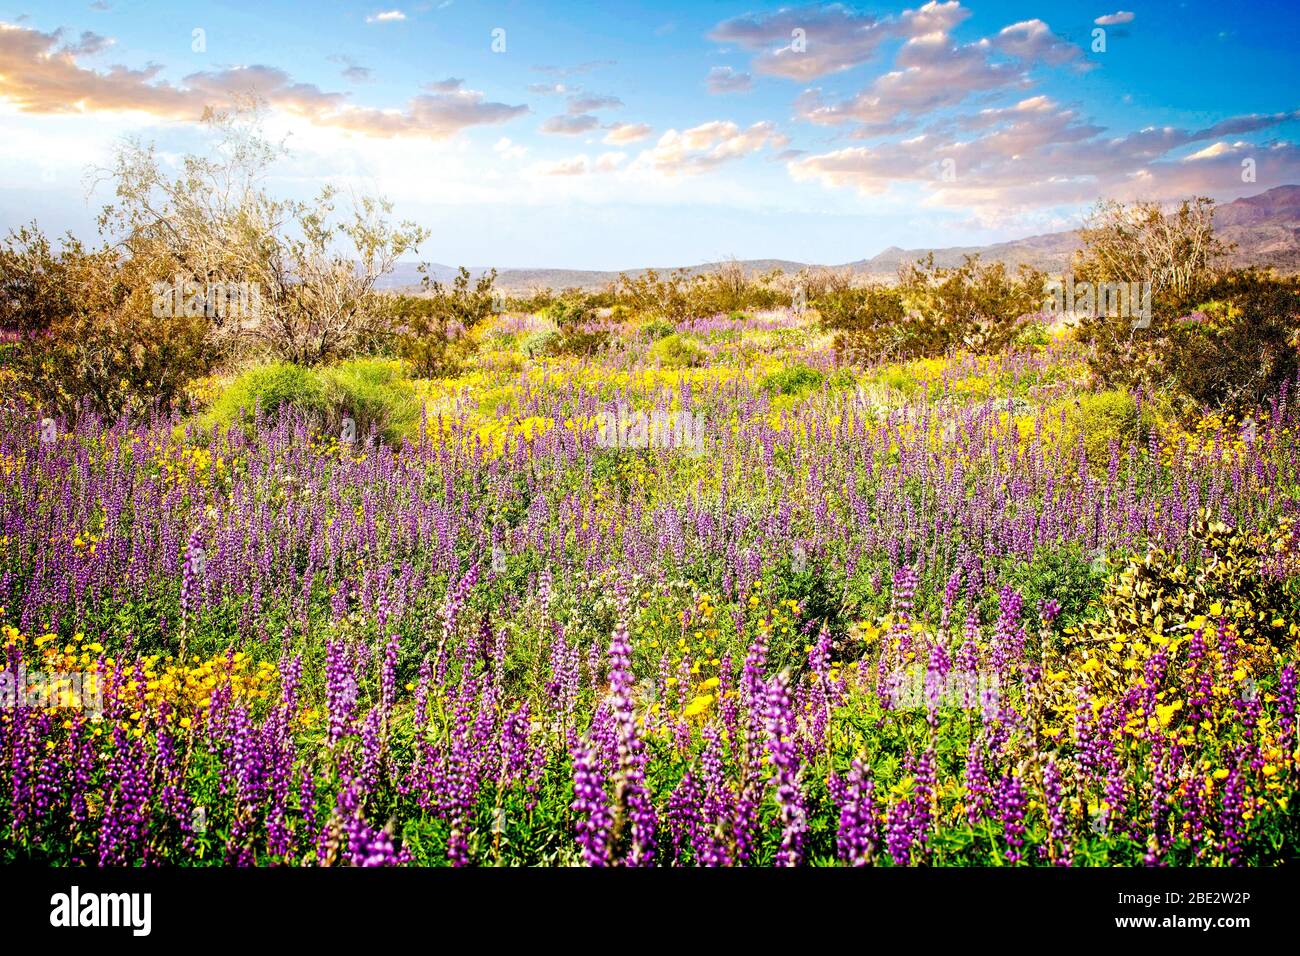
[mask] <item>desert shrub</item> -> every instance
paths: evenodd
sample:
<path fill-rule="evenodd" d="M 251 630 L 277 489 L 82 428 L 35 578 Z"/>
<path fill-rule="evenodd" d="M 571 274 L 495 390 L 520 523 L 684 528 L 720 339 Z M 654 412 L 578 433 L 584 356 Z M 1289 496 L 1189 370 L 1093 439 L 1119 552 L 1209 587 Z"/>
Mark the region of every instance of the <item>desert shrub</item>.
<path fill-rule="evenodd" d="M 760 387 L 772 395 L 796 395 L 810 391 L 821 386 L 825 378 L 823 373 L 802 364 L 793 364 L 765 376 L 760 383 Z"/>
<path fill-rule="evenodd" d="M 1300 276 L 1279 277 L 1253 270 L 1236 270 L 1222 277 L 1207 291 L 1209 301 L 1170 327 L 1169 372 L 1179 391 L 1197 407 L 1225 407 L 1240 413 L 1256 408 L 1297 376 L 1300 360 Z"/>
<path fill-rule="evenodd" d="M 326 406 L 320 377 L 309 368 L 292 363 L 277 360 L 254 366 L 243 371 L 218 393 L 210 406 L 198 420 L 204 431 L 213 428 L 224 429 L 241 422 L 250 422 L 256 413 L 275 414 L 283 405 L 289 405 L 315 416 L 324 417 Z"/>
<path fill-rule="evenodd" d="M 881 354 L 893 354 L 903 351 L 907 342 L 912 336 L 908 329 L 901 297 L 897 290 L 883 285 L 872 285 L 864 287 L 843 289 L 830 292 L 814 301 L 823 328 L 832 333 L 837 356 L 850 361 L 862 361 Z"/>
<path fill-rule="evenodd" d="M 1174 315 L 1168 303 L 1154 303 L 1151 326 L 1136 329 L 1128 318 L 1103 316 L 1084 320 L 1078 333 L 1090 343 L 1089 368 L 1101 386 L 1140 387 L 1150 392 L 1168 392 L 1186 416 L 1208 407 L 1245 415 L 1294 378 L 1300 366 L 1300 280 L 1250 269 L 1228 272 L 1205 288 L 1206 299 L 1187 315 Z"/>
<path fill-rule="evenodd" d="M 1277 557 L 1294 546 L 1292 519 L 1283 519 L 1263 535 L 1229 527 L 1206 508 L 1193 517 L 1190 534 L 1195 560 L 1157 548 L 1132 559 L 1108 582 L 1101 596 L 1098 619 L 1078 629 L 1068 641 L 1073 650 L 1073 670 L 1091 675 L 1094 687 L 1122 688 L 1131 669 L 1141 674 L 1141 662 L 1163 652 L 1172 672 L 1185 668 L 1188 646 L 1193 634 L 1199 631 L 1207 643 L 1217 644 L 1216 628 L 1232 627 L 1236 636 L 1234 655 L 1241 664 L 1269 661 L 1273 652 L 1289 645 L 1286 622 L 1295 609 L 1284 578 L 1276 573 Z M 1103 649 L 1114 643 L 1122 646 L 1122 654 L 1106 655 Z M 1120 657 L 1127 657 L 1140 666 L 1120 665 Z"/>
<path fill-rule="evenodd" d="M 597 318 L 584 322 L 567 322 L 544 339 L 544 354 L 552 355 L 591 356 L 605 349 L 614 338 L 616 327 Z"/>
<path fill-rule="evenodd" d="M 704 363 L 708 355 L 696 340 L 677 333 L 673 333 L 658 340 L 650 347 L 650 357 L 663 366 L 678 368 L 683 367 L 695 367 Z"/>
<path fill-rule="evenodd" d="M 425 295 L 391 297 L 384 305 L 388 327 L 395 340 L 397 353 L 409 363 L 417 376 L 432 377 L 454 371 L 473 349 L 473 341 L 464 334 L 500 310 L 504 300 L 494 289 L 496 274 L 495 269 L 472 280 L 468 269 L 462 267 L 449 285 L 430 279 L 426 272 L 422 279 Z"/>
<path fill-rule="evenodd" d="M 662 339 L 675 333 L 675 325 L 660 319 L 653 319 L 642 324 L 639 331 L 643 337 L 652 342 Z"/>
<path fill-rule="evenodd" d="M 554 354 L 553 350 L 560 333 L 550 329 L 543 329 L 528 335 L 520 345 L 520 351 L 528 358 L 535 359 L 548 354 Z"/>
<path fill-rule="evenodd" d="M 506 307 L 509 311 L 536 314 L 540 313 L 555 301 L 557 296 L 548 286 L 534 289 L 525 294 L 509 295 L 506 300 Z"/>
<path fill-rule="evenodd" d="M 332 434 L 339 434 L 344 418 L 354 419 L 357 441 L 363 441 L 373 428 L 383 439 L 395 443 L 419 426 L 422 406 L 400 362 L 378 358 L 364 358 L 315 369 L 280 361 L 256 365 L 242 372 L 220 392 L 208 409 L 196 420 L 201 433 L 226 429 L 239 423 L 251 427 L 255 414 L 274 416 L 285 405 L 304 413 L 313 424 Z"/>
<path fill-rule="evenodd" d="M 852 273 L 846 269 L 814 268 L 804 268 L 792 277 L 780 277 L 780 283 L 787 293 L 787 298 L 793 298 L 797 292 L 801 293 L 805 302 L 812 303 L 843 294 L 855 288 Z"/>
<path fill-rule="evenodd" d="M 185 383 L 209 371 L 221 353 L 210 332 L 210 320 L 201 310 L 182 309 L 174 315 L 157 314 L 151 292 L 153 279 L 161 279 L 155 262 L 123 256 L 107 246 L 91 250 L 69 236 L 57 252 L 34 224 L 11 232 L 0 247 L 0 330 L 13 340 L 4 357 L 18 390 L 48 411 L 72 416 L 84 408 L 109 417 L 159 404 L 166 407 L 181 396 Z"/>
<path fill-rule="evenodd" d="M 960 267 L 937 267 L 932 253 L 924 259 L 907 265 L 900 270 L 898 287 L 907 318 L 898 331 L 898 353 L 908 356 L 939 355 L 957 348 L 988 355 L 1005 349 L 1020 331 L 1025 315 L 1040 312 L 1045 300 L 1045 273 L 1023 264 L 1013 276 L 1002 262 L 981 264 L 978 255 L 966 256 Z"/>
<path fill-rule="evenodd" d="M 1082 243 L 1073 260 L 1073 271 L 1077 280 L 1093 282 L 1150 282 L 1154 308 L 1177 316 L 1198 300 L 1215 280 L 1218 261 L 1231 249 L 1216 238 L 1213 227 L 1214 201 L 1203 196 L 1183 201 L 1177 210 L 1168 214 L 1158 203 L 1102 201 L 1095 207 L 1080 233 Z"/>
<path fill-rule="evenodd" d="M 655 318 L 661 318 L 676 322 L 693 316 L 694 311 L 690 289 L 692 280 L 685 270 L 677 270 L 662 278 L 656 270 L 650 269 L 636 276 L 620 275 L 615 288 L 617 300 L 635 314 Z"/>
<path fill-rule="evenodd" d="M 355 421 L 358 437 L 366 435 L 373 429 L 385 440 L 395 444 L 419 428 L 423 407 L 402 364 L 395 360 L 370 357 L 354 359 L 318 370 L 322 397 L 327 413 L 326 427 L 332 430 L 338 426 L 342 418 L 350 417 Z"/>
<path fill-rule="evenodd" d="M 542 314 L 556 323 L 561 330 L 594 322 L 598 317 L 598 308 L 588 295 L 577 289 L 565 290 L 562 295 L 547 306 Z"/>
<path fill-rule="evenodd" d="M 175 176 L 158 160 L 154 146 L 129 141 L 119 149 L 110 168 L 100 172 L 114 184 L 115 200 L 101 214 L 100 225 L 132 259 L 148 263 L 155 272 L 206 287 L 212 284 L 257 289 L 252 315 L 213 316 L 209 331 L 213 337 L 255 341 L 259 347 L 284 360 L 310 364 L 348 356 L 375 333 L 383 312 L 377 308 L 377 282 L 428 235 L 412 222 L 390 223 L 391 203 L 378 197 L 359 197 L 346 209 L 338 208 L 336 187 L 327 185 L 310 201 L 273 198 L 260 184 L 284 150 L 261 135 L 261 104 L 249 101 L 230 111 L 206 111 L 203 118 L 214 140 L 208 149 L 182 157 Z"/>
<path fill-rule="evenodd" d="M 1078 400 L 1065 403 L 1065 421 L 1060 433 L 1059 446 L 1063 454 L 1074 454 L 1081 439 L 1089 462 L 1094 465 L 1104 465 L 1109 461 L 1111 442 L 1117 442 L 1122 455 L 1130 442 L 1142 440 L 1154 421 L 1149 406 L 1140 410 L 1134 396 L 1127 391 L 1111 390 L 1082 396 Z"/>
<path fill-rule="evenodd" d="M 1214 203 L 1207 198 L 1184 201 L 1172 214 L 1151 203 L 1101 204 L 1082 233 L 1084 244 L 1074 262 L 1077 277 L 1092 282 L 1148 282 L 1151 289 L 1151 321 L 1139 323 L 1124 315 L 1084 316 L 1078 334 L 1091 344 L 1090 369 L 1101 385 L 1171 392 L 1187 414 L 1207 407 L 1245 413 L 1294 377 L 1300 364 L 1296 335 L 1300 332 L 1300 280 L 1251 269 L 1223 271 L 1218 266 L 1229 247 L 1217 239 L 1213 230 Z"/>

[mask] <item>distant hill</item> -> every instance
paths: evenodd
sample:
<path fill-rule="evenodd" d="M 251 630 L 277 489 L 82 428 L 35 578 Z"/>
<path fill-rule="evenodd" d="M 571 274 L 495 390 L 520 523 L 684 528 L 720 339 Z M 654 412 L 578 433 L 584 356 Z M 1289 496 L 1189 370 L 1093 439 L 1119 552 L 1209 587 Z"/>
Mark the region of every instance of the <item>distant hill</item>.
<path fill-rule="evenodd" d="M 1286 185 L 1216 206 L 1215 223 L 1219 236 L 1237 247 L 1231 257 L 1232 264 L 1269 266 L 1287 273 L 1300 272 L 1300 185 Z M 775 259 L 741 260 L 739 264 L 754 275 L 778 269 L 790 274 L 805 268 L 847 269 L 861 276 L 893 277 L 901 265 L 934 252 L 936 263 L 942 266 L 959 265 L 965 255 L 978 253 L 984 261 L 1002 261 L 1012 268 L 1027 263 L 1054 275 L 1067 272 L 1072 255 L 1080 245 L 1078 231 L 1065 231 L 983 246 L 906 249 L 891 247 L 870 258 L 832 266 Z M 497 285 L 509 292 L 520 292 L 541 287 L 599 289 L 618 279 L 617 271 L 499 268 Z M 418 287 L 420 279 L 416 264 L 403 262 L 384 280 L 383 288 L 397 289 Z M 457 268 L 433 263 L 429 268 L 430 277 L 445 282 L 455 276 Z M 722 263 L 713 262 L 686 267 L 691 274 L 712 271 Z M 487 270 L 481 266 L 470 269 L 475 278 Z M 661 274 L 673 271 L 676 266 L 655 267 Z M 624 270 L 633 276 L 646 272 L 645 268 Z"/>

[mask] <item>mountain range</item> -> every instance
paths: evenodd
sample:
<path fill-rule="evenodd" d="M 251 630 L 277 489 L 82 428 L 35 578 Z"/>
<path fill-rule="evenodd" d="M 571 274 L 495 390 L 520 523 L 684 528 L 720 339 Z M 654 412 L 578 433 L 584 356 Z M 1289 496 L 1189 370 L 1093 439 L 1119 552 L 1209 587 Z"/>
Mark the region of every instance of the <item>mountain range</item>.
<path fill-rule="evenodd" d="M 1077 230 L 1038 235 L 990 245 L 908 249 L 890 247 L 872 257 L 835 265 L 818 264 L 776 259 L 739 260 L 739 264 L 753 275 L 779 269 L 788 274 L 807 268 L 843 269 L 865 277 L 886 278 L 894 276 L 901 265 L 933 253 L 938 266 L 958 266 L 966 255 L 979 254 L 984 261 L 1000 261 L 1012 268 L 1025 263 L 1057 276 L 1068 271 L 1072 255 L 1081 244 Z M 1300 272 L 1300 185 L 1286 185 L 1216 206 L 1215 225 L 1219 238 L 1236 245 L 1228 260 L 1235 266 L 1256 265 L 1270 267 L 1286 273 Z M 532 268 L 498 268 L 497 286 L 512 293 L 547 287 L 553 289 L 576 288 L 596 290 L 616 281 L 621 272 L 611 271 Z M 385 289 L 415 289 L 420 283 L 416 263 L 401 262 L 382 284 Z M 456 275 L 456 267 L 432 263 L 428 268 L 429 277 L 445 283 Z M 693 274 L 711 271 L 723 263 L 709 262 L 683 268 Z M 632 277 L 644 272 L 646 268 L 621 270 Z M 469 271 L 476 277 L 486 271 L 487 267 L 474 267 Z M 661 274 L 673 271 L 677 266 L 655 267 Z"/>

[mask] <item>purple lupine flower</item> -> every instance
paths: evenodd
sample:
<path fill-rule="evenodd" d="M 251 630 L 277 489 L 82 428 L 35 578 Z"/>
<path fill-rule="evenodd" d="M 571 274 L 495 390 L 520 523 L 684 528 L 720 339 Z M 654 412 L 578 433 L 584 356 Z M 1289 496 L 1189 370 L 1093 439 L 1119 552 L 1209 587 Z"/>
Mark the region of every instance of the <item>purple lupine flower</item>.
<path fill-rule="evenodd" d="M 1061 775 L 1055 760 L 1049 758 L 1043 769 L 1044 798 L 1048 824 L 1048 855 L 1057 866 L 1070 866 L 1072 861 L 1072 848 L 1063 792 Z"/>
<path fill-rule="evenodd" d="M 1227 866 L 1238 866 L 1243 864 L 1243 840 L 1245 828 L 1244 812 L 1245 806 L 1245 781 L 1240 769 L 1240 756 L 1230 768 L 1223 787 L 1220 818 L 1220 833 L 1219 850 Z"/>
<path fill-rule="evenodd" d="M 355 673 L 353 655 L 342 638 L 327 642 L 326 673 L 326 693 L 329 718 L 329 743 L 334 746 L 346 735 L 352 733 L 358 700 L 358 686 Z"/>
<path fill-rule="evenodd" d="M 689 847 L 693 847 L 698 843 L 699 831 L 704 824 L 701 805 L 702 799 L 699 787 L 692 772 L 688 770 L 670 796 L 667 813 L 667 819 L 673 854 L 673 861 L 680 866 L 684 861 L 683 851 Z"/>
<path fill-rule="evenodd" d="M 798 866 L 802 861 L 808 824 L 804 799 L 799 780 L 800 772 L 794 735 L 795 729 L 786 677 L 782 672 L 766 685 L 764 696 L 764 717 L 767 734 L 767 746 L 774 769 L 771 782 L 775 789 L 782 829 L 781 846 L 776 855 L 775 863 L 779 866 Z"/>
<path fill-rule="evenodd" d="M 571 808 L 576 817 L 577 840 L 582 852 L 583 862 L 590 866 L 602 867 L 610 864 L 610 840 L 613 823 L 600 760 L 594 748 L 580 745 L 572 754 L 574 789 L 575 796 Z"/>
<path fill-rule="evenodd" d="M 626 862 L 634 866 L 650 865 L 653 859 L 655 844 L 656 814 L 645 780 L 645 747 L 636 724 L 632 695 L 633 683 L 625 590 L 620 578 L 615 589 L 619 610 L 618 621 L 608 650 L 610 691 L 609 704 L 616 731 L 618 774 L 615 783 L 615 804 L 631 825 L 631 840 Z"/>
<path fill-rule="evenodd" d="M 874 784 L 869 767 L 856 757 L 850 769 L 840 810 L 837 838 L 837 847 L 840 860 L 851 866 L 864 866 L 869 862 L 878 842 L 878 808 L 874 795 Z"/>
<path fill-rule="evenodd" d="M 1003 826 L 1003 836 L 1006 846 L 1006 860 L 1013 865 L 1023 861 L 1024 836 L 1026 831 L 1025 814 L 1027 803 L 1020 778 L 1012 772 L 1004 774 L 997 788 L 996 797 L 998 814 Z"/>

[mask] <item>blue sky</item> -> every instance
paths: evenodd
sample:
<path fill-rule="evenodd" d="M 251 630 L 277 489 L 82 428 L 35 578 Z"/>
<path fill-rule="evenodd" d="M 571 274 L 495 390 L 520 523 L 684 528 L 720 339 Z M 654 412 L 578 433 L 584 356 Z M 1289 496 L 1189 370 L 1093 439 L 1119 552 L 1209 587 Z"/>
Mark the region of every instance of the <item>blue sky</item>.
<path fill-rule="evenodd" d="M 1099 197 L 1168 199 L 1199 192 L 1225 200 L 1300 180 L 1300 94 L 1294 52 L 1300 45 L 1300 10 L 1292 3 L 1257 3 L 1242 11 L 1208 3 L 935 2 L 924 4 L 861 4 L 442 2 L 360 4 L 67 2 L 0 7 L 0 227 L 36 219 L 49 231 L 93 232 L 94 212 L 107 197 L 85 175 L 127 135 L 156 141 L 165 158 L 203 145 L 196 119 L 203 106 L 251 90 L 268 101 L 267 130 L 291 148 L 270 184 L 287 195 L 304 195 L 325 182 L 392 198 L 397 213 L 432 229 L 420 258 L 452 264 L 610 268 L 683 264 L 734 255 L 836 263 L 867 257 L 885 248 L 982 243 L 1068 227 Z"/>

